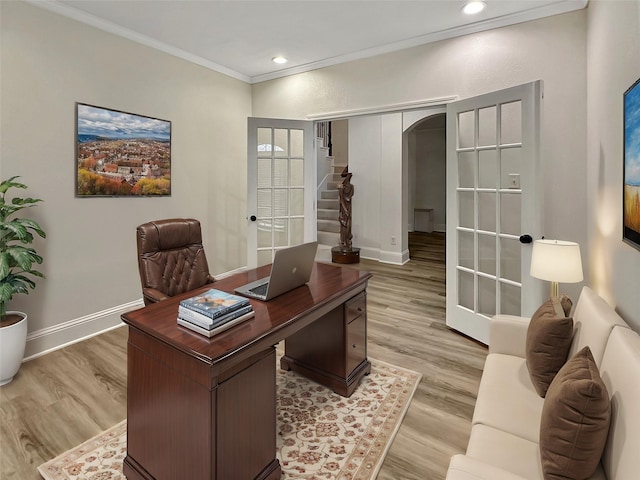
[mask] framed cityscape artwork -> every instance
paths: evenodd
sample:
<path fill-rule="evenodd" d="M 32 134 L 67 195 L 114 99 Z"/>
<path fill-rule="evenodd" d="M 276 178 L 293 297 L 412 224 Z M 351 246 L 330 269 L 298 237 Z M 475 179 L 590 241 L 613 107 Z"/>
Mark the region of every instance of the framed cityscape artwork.
<path fill-rule="evenodd" d="M 623 191 L 623 239 L 640 250 L 640 78 L 624 94 L 624 171 L 623 176 L 624 180 Z"/>
<path fill-rule="evenodd" d="M 170 121 L 80 103 L 76 103 L 76 197 L 154 197 L 171 195 L 171 125 Z"/>

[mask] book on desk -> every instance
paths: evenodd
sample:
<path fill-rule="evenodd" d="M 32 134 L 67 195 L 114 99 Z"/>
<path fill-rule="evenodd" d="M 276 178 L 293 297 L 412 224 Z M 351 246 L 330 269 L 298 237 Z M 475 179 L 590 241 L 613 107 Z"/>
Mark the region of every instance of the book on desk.
<path fill-rule="evenodd" d="M 178 324 L 209 337 L 226 330 L 239 323 L 253 317 L 254 313 L 251 305 L 248 299 L 215 289 L 211 289 L 203 293 L 180 302 L 178 309 Z"/>

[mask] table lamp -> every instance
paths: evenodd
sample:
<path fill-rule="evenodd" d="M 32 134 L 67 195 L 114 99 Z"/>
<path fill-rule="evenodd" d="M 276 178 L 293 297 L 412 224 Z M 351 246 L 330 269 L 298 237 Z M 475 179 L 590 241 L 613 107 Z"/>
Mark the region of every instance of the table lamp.
<path fill-rule="evenodd" d="M 576 283 L 583 280 L 583 275 L 579 243 L 557 240 L 551 240 L 541 239 L 534 242 L 531 261 L 530 276 L 551 282 L 551 287 L 550 291 L 551 297 L 558 297 L 558 283 Z"/>

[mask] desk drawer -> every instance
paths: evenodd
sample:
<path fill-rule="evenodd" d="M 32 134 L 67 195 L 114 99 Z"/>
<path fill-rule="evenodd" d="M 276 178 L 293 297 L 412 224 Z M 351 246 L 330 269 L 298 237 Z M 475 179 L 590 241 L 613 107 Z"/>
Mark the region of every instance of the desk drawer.
<path fill-rule="evenodd" d="M 347 361 L 346 376 L 350 375 L 353 370 L 359 366 L 366 358 L 366 315 L 360 315 L 359 317 L 350 323 L 347 327 L 347 343 L 346 348 Z"/>
<path fill-rule="evenodd" d="M 346 319 L 347 323 L 350 323 L 354 320 L 366 313 L 366 294 L 363 292 L 345 303 Z"/>

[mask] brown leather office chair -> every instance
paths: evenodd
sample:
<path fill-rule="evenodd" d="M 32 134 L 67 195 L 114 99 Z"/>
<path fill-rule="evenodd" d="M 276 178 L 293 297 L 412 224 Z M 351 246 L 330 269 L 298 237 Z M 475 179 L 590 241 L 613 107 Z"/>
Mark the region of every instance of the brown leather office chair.
<path fill-rule="evenodd" d="M 141 279 L 144 303 L 148 305 L 178 294 L 197 288 L 208 283 L 213 283 L 214 279 L 209 273 L 209 269 L 202 242 L 201 226 L 198 220 L 177 218 L 152 221 L 141 225 L 136 228 L 139 272 Z"/>

